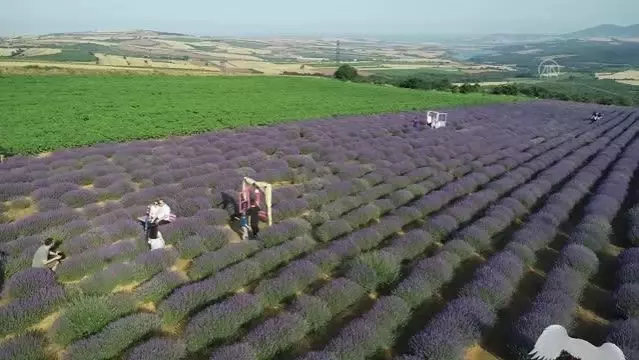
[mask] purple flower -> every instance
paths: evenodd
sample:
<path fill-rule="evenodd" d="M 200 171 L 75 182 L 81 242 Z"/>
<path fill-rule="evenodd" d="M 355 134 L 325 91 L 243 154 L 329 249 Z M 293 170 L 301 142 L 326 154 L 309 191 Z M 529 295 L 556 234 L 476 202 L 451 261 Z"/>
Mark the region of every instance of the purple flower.
<path fill-rule="evenodd" d="M 402 298 L 395 296 L 384 296 L 379 298 L 378 298 L 371 310 L 366 313 L 361 317 L 364 319 L 370 321 L 380 326 L 385 326 L 391 329 L 395 329 L 409 320 L 411 315 L 411 311 L 410 307 Z"/>
<path fill-rule="evenodd" d="M 421 254 L 432 245 L 434 240 L 429 233 L 420 229 L 416 229 L 408 232 L 401 236 L 394 239 L 390 247 L 385 250 L 403 259 L 413 259 Z"/>
<path fill-rule="evenodd" d="M 444 238 L 455 230 L 459 225 L 457 220 L 451 216 L 442 214 L 428 219 L 425 227 L 431 235 L 432 234 L 436 239 L 440 240 Z"/>
<path fill-rule="evenodd" d="M 433 337 L 434 341 L 442 335 L 452 340 L 458 345 L 467 345 L 475 340 L 477 340 L 484 330 L 492 327 L 495 323 L 497 319 L 496 314 L 489 305 L 478 299 L 469 297 L 462 297 L 450 302 L 443 311 L 436 315 L 424 330 L 411 339 L 409 346 L 414 354 L 424 354 L 422 351 L 431 347 L 428 343 L 423 341 L 428 338 L 424 335 L 435 335 L 438 329 L 441 329 L 441 334 Z M 435 341 L 435 345 L 439 342 Z"/>
<path fill-rule="evenodd" d="M 70 206 L 75 207 L 81 207 L 93 203 L 98 202 L 98 194 L 90 190 L 84 189 L 79 189 L 77 190 L 72 190 L 66 193 L 60 198 L 62 202 Z"/>
<path fill-rule="evenodd" d="M 619 287 L 614 293 L 614 297 L 616 304 L 617 309 L 622 316 L 626 318 L 639 317 L 639 283 L 634 283 L 632 284 L 624 284 Z"/>
<path fill-rule="evenodd" d="M 383 325 L 379 325 L 367 320 L 360 319 L 351 323 L 346 327 L 341 330 L 339 335 L 330 341 L 326 348 L 330 352 L 340 359 L 362 359 L 372 355 L 380 348 L 392 345 L 393 336 L 392 329 Z"/>
<path fill-rule="evenodd" d="M 406 204 L 412 200 L 414 196 L 410 191 L 406 190 L 399 190 L 397 191 L 396 191 L 390 195 L 390 199 L 392 202 L 395 208 Z"/>
<path fill-rule="evenodd" d="M 93 186 L 96 188 L 106 188 L 114 184 L 124 180 L 128 180 L 129 176 L 124 173 L 113 173 L 109 174 L 96 177 L 93 182 Z"/>
<path fill-rule="evenodd" d="M 586 214 L 589 214 L 602 217 L 610 221 L 614 218 L 621 205 L 620 201 L 605 195 L 597 194 L 591 199 L 585 209 Z"/>
<path fill-rule="evenodd" d="M 488 260 L 487 266 L 492 271 L 496 271 L 507 278 L 513 286 L 516 286 L 522 278 L 524 274 L 524 262 L 514 253 L 509 249 L 508 249 L 495 255 Z"/>
<path fill-rule="evenodd" d="M 599 266 L 599 262 L 596 254 L 588 248 L 584 246 L 575 244 L 571 244 L 564 247 L 558 260 L 560 264 L 568 266 L 578 271 L 586 278 L 588 278 L 596 272 Z"/>
<path fill-rule="evenodd" d="M 33 185 L 27 182 L 16 182 L 14 183 L 0 183 L 0 202 L 3 202 L 15 197 L 20 196 L 26 196 L 30 194 L 34 189 Z"/>
<path fill-rule="evenodd" d="M 249 294 L 238 294 L 221 303 L 210 306 L 193 316 L 185 328 L 184 335 L 188 350 L 192 352 L 198 351 L 214 341 L 227 338 L 231 336 L 241 328 L 243 324 L 260 315 L 263 310 L 263 306 L 260 298 Z"/>
<path fill-rule="evenodd" d="M 4 336 L 13 333 L 24 331 L 29 327 L 38 323 L 51 313 L 55 311 L 65 300 L 65 294 L 62 287 L 57 286 L 55 287 L 45 288 L 31 295 L 30 297 L 17 299 L 0 308 L 0 336 Z"/>
<path fill-rule="evenodd" d="M 298 360 L 339 360 L 333 354 L 324 351 L 320 352 L 314 351 L 316 352 L 311 352 L 307 353 L 302 357 L 298 358 Z"/>
<path fill-rule="evenodd" d="M 229 244 L 216 251 L 206 253 L 196 258 L 193 262 L 188 271 L 189 277 L 192 279 L 201 279 L 207 277 L 232 264 L 240 261 L 251 255 L 261 249 L 261 243 L 256 241 L 247 241 L 245 242 Z M 150 254 L 154 253 L 156 251 L 152 251 Z"/>
<path fill-rule="evenodd" d="M 376 206 L 372 204 L 367 204 L 348 213 L 342 218 L 349 223 L 351 227 L 356 228 L 369 223 L 371 221 L 380 217 L 381 215 L 381 210 Z"/>
<path fill-rule="evenodd" d="M 306 258 L 306 260 L 311 261 L 324 271 L 329 271 L 333 269 L 339 265 L 341 261 L 342 257 L 329 249 L 321 249 L 323 250 L 316 251 L 310 254 Z"/>
<path fill-rule="evenodd" d="M 493 270 L 489 267 L 486 267 L 478 272 L 478 276 L 471 282 L 462 288 L 461 293 L 462 296 L 475 297 L 479 298 L 493 309 L 500 309 L 508 304 L 515 289 L 513 287 L 508 278 L 498 271 Z"/>
<path fill-rule="evenodd" d="M 617 274 L 617 278 L 618 282 L 622 284 L 627 283 L 639 283 L 639 262 L 635 263 L 631 263 L 619 267 Z"/>
<path fill-rule="evenodd" d="M 164 269 L 172 266 L 178 258 L 178 252 L 173 248 L 165 248 L 159 249 L 142 253 L 135 258 L 134 263 L 141 269 L 137 270 L 149 276 L 160 272 Z"/>
<path fill-rule="evenodd" d="M 53 272 L 48 269 L 42 268 L 30 268 L 13 275 L 6 283 L 4 293 L 11 298 L 29 298 L 41 290 L 54 288 L 58 286 Z"/>
<path fill-rule="evenodd" d="M 265 321 L 265 322 L 253 329 L 245 336 L 245 340 L 256 352 L 257 357 L 264 359 L 273 357 L 279 352 L 288 348 L 305 337 L 309 330 L 308 325 L 300 315 L 283 312 L 278 315 Z"/>
<path fill-rule="evenodd" d="M 256 353 L 256 351 L 252 349 L 250 345 L 246 343 L 239 343 L 231 345 L 223 346 L 212 353 L 210 360 L 258 360 Z"/>
<path fill-rule="evenodd" d="M 250 260 L 246 260 L 224 270 L 205 280 L 188 284 L 179 288 L 160 304 L 158 309 L 166 324 L 175 324 L 187 316 L 192 311 L 225 295 L 229 292 L 237 289 L 258 278 L 262 273 L 259 263 Z"/>
<path fill-rule="evenodd" d="M 45 350 L 48 344 L 44 336 L 37 332 L 30 332 L 11 338 L 0 343 L 0 358 L 5 359 L 17 359 L 32 360 L 45 359 Z"/>
<path fill-rule="evenodd" d="M 293 313 L 299 315 L 304 318 L 308 325 L 311 332 L 322 327 L 330 321 L 332 317 L 331 311 L 326 303 L 318 297 L 306 295 L 301 295 L 293 302 L 291 310 Z"/>
<path fill-rule="evenodd" d="M 136 298 L 144 302 L 156 302 L 161 300 L 179 286 L 185 283 L 187 281 L 178 273 L 167 270 L 156 275 L 136 288 L 135 293 Z"/>
<path fill-rule="evenodd" d="M 632 247 L 634 248 L 629 248 L 621 252 L 617 258 L 618 264 L 624 266 L 622 265 L 630 264 L 639 263 L 639 247 Z"/>
<path fill-rule="evenodd" d="M 488 232 L 477 224 L 473 224 L 461 230 L 456 236 L 458 238 L 463 239 L 464 242 L 468 244 L 477 252 L 486 251 L 491 245 L 491 238 Z"/>
<path fill-rule="evenodd" d="M 32 235 L 40 233 L 51 227 L 62 225 L 74 219 L 78 219 L 78 214 L 70 209 L 61 209 L 53 211 L 37 213 L 12 223 L 18 233 L 24 235 Z"/>
<path fill-rule="evenodd" d="M 629 351 L 636 351 L 639 347 L 639 318 L 631 318 L 633 319 L 619 320 L 612 323 L 606 341 L 611 342 L 620 347 L 625 354 L 626 358 L 631 359 Z"/>
<path fill-rule="evenodd" d="M 548 273 L 542 292 L 553 291 L 560 291 L 574 299 L 578 299 L 582 294 L 585 288 L 586 280 L 580 272 L 573 268 L 560 264 Z"/>
<path fill-rule="evenodd" d="M 93 228 L 83 234 L 72 237 L 69 239 L 63 239 L 61 246 L 62 250 L 68 255 L 72 255 L 79 254 L 85 251 L 96 247 L 102 244 L 107 244 L 111 241 L 108 241 L 109 236 L 104 228 L 98 227 L 100 228 Z"/>
<path fill-rule="evenodd" d="M 327 242 L 352 231 L 351 227 L 346 220 L 342 219 L 338 219 L 334 220 L 331 220 L 323 224 L 316 229 L 316 234 L 319 240 L 323 242 Z"/>
<path fill-rule="evenodd" d="M 71 360 L 98 359 L 108 359 L 116 356 L 122 351 L 132 344 L 146 335 L 160 328 L 161 323 L 159 318 L 154 314 L 142 313 L 138 313 L 117 320 L 107 325 L 103 330 L 96 334 L 86 338 L 79 340 L 68 346 L 65 355 L 65 359 Z"/>
<path fill-rule="evenodd" d="M 364 296 L 365 290 L 356 283 L 345 278 L 337 278 L 339 279 L 334 279 L 317 291 L 316 296 L 325 302 L 334 316 L 342 312 Z"/>
<path fill-rule="evenodd" d="M 442 251 L 446 251 L 458 255 L 462 261 L 471 257 L 475 254 L 475 249 L 469 244 L 464 241 L 459 239 L 455 239 L 446 243 L 442 248 Z"/>
<path fill-rule="evenodd" d="M 255 294 L 261 296 L 266 305 L 274 305 L 286 298 L 305 288 L 313 282 L 319 279 L 321 274 L 321 270 L 316 265 L 309 261 L 305 260 L 298 260 L 291 263 L 281 271 L 277 277 L 261 281 L 255 289 Z"/>
<path fill-rule="evenodd" d="M 301 198 L 295 198 L 279 203 L 273 210 L 274 216 L 274 221 L 281 221 L 285 219 L 294 217 L 309 209 L 310 207 L 309 203 L 305 200 Z"/>
<path fill-rule="evenodd" d="M 271 247 L 277 245 L 294 238 L 309 233 L 311 230 L 311 225 L 307 222 L 301 219 L 288 219 L 264 230 L 260 235 L 260 239 L 266 247 Z"/>
<path fill-rule="evenodd" d="M 379 223 L 374 224 L 371 229 L 377 232 L 381 236 L 380 240 L 397 233 L 403 230 L 401 229 L 405 224 L 404 219 L 397 216 L 388 216 L 381 218 Z"/>

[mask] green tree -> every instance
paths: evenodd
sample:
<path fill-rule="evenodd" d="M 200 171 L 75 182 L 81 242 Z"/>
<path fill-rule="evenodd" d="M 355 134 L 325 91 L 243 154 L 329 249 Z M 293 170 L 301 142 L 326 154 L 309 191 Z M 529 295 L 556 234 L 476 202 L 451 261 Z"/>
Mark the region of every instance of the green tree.
<path fill-rule="evenodd" d="M 339 67 L 334 74 L 335 78 L 346 81 L 347 80 L 351 81 L 357 78 L 358 74 L 357 70 L 353 67 L 347 64 L 344 64 Z"/>

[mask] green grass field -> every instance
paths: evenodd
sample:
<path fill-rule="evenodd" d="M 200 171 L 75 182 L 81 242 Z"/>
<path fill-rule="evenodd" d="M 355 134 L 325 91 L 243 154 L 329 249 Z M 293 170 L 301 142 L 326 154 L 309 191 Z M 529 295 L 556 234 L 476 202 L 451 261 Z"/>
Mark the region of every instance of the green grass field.
<path fill-rule="evenodd" d="M 33 154 L 63 148 L 101 143 L 164 137 L 170 135 L 182 135 L 219 129 L 270 124 L 288 121 L 328 117 L 335 115 L 366 114 L 511 101 L 519 98 L 479 94 L 462 95 L 447 93 L 416 91 L 385 86 L 345 83 L 330 79 L 286 77 L 183 77 L 146 76 L 7 76 L 0 79 L 0 154 Z"/>

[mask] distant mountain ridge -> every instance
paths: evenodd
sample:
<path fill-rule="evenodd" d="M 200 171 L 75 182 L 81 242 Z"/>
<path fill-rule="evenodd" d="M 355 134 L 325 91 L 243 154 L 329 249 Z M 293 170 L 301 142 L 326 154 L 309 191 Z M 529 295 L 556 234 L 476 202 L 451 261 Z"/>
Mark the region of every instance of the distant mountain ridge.
<path fill-rule="evenodd" d="M 635 38 L 639 38 L 639 24 L 637 24 L 626 26 L 622 26 L 610 24 L 604 24 L 581 30 L 575 32 L 569 33 L 562 35 L 565 37 L 579 38 L 594 37 L 614 37 Z"/>

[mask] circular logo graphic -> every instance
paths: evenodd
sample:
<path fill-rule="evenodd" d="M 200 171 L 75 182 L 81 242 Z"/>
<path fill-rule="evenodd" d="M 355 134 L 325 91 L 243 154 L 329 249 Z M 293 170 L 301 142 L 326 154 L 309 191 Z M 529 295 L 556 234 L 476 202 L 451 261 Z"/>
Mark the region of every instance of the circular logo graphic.
<path fill-rule="evenodd" d="M 551 59 L 545 59 L 539 64 L 538 71 L 539 77 L 558 77 L 561 73 L 561 67 L 555 60 Z"/>

